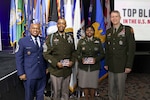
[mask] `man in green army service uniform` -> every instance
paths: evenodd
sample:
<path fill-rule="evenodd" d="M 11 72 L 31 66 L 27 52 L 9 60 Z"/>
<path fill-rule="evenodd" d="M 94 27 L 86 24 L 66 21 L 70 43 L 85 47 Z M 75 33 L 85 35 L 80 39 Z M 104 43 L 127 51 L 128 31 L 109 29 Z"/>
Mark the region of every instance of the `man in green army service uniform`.
<path fill-rule="evenodd" d="M 48 39 L 47 37 L 46 42 L 43 47 L 44 47 L 44 49 L 43 53 L 44 57 L 50 64 L 49 70 L 50 74 L 50 76 L 52 83 L 54 93 L 53 96 L 53 100 L 68 100 L 69 96 L 69 84 L 70 76 L 72 72 L 72 68 L 71 68 L 73 65 L 75 60 L 74 59 L 73 54 L 75 50 L 74 42 L 73 38 L 73 34 L 71 33 L 65 33 L 66 23 L 65 19 L 58 19 L 57 25 L 58 29 L 58 31 L 52 34 L 48 35 Z"/>
<path fill-rule="evenodd" d="M 122 25 L 120 22 L 120 18 L 121 19 L 119 11 L 115 11 L 117 10 L 113 11 L 112 11 L 110 15 L 111 18 L 110 18 L 113 25 L 110 29 L 107 30 L 106 35 L 106 62 L 105 66 L 104 66 L 107 71 L 108 69 L 108 73 L 109 91 L 108 89 L 109 100 L 124 100 L 125 82 L 125 81 L 127 77 L 127 73 L 130 73 L 131 71 L 134 58 L 135 48 L 135 41 L 133 29 L 129 26 Z"/>

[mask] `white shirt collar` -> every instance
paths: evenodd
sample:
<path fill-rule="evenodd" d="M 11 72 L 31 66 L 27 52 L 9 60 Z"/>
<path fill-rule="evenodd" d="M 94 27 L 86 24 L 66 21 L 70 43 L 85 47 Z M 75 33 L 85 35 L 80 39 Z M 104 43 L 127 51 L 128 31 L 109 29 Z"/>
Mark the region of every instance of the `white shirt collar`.
<path fill-rule="evenodd" d="M 39 46 L 40 46 L 40 39 L 41 38 L 37 37 L 37 41 Z M 35 44 L 35 37 L 31 35 L 31 37 Z"/>

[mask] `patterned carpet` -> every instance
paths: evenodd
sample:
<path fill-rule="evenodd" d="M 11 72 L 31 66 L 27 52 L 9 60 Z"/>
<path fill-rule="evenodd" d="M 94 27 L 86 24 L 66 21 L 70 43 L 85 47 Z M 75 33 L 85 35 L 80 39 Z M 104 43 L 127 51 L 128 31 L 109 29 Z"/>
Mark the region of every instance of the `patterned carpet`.
<path fill-rule="evenodd" d="M 126 81 L 125 96 L 125 100 L 150 100 L 150 74 L 138 73 L 130 73 L 132 74 L 128 74 L 128 77 Z M 98 92 L 97 96 L 95 100 L 108 100 L 108 81 L 107 81 L 108 79 L 107 78 L 105 79 L 101 82 L 97 91 L 98 91 Z M 75 97 L 71 97 L 73 98 L 70 98 L 70 100 L 84 100 L 84 98 L 83 97 L 79 98 Z M 48 97 L 45 97 L 45 100 L 52 100 Z"/>
<path fill-rule="evenodd" d="M 125 96 L 125 100 L 150 100 L 150 74 L 136 73 L 130 73 L 132 74 L 128 74 L 128 77 L 126 81 Z M 104 99 L 100 99 L 103 100 L 108 100 L 108 94 L 107 96 L 108 88 L 108 82 L 106 78 L 103 82 L 102 80 L 102 83 L 100 83 L 99 87 L 98 91 L 99 89 L 99 96 Z"/>

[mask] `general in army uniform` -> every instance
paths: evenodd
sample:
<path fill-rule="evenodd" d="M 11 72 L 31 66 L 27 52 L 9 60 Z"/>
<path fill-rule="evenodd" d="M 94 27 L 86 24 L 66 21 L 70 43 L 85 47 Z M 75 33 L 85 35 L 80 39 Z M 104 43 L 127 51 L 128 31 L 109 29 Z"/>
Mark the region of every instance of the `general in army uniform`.
<path fill-rule="evenodd" d="M 60 100 L 60 98 L 65 99 L 63 100 L 68 100 L 69 94 L 69 84 L 70 76 L 72 72 L 72 68 L 71 68 L 73 65 L 75 60 L 74 59 L 73 54 L 75 50 L 74 42 L 73 38 L 73 34 L 71 33 L 66 33 L 64 32 L 66 25 L 66 21 L 63 19 L 59 19 L 57 23 L 58 31 L 58 32 L 51 34 L 50 34 L 46 40 L 46 43 L 44 45 L 44 50 L 43 54 L 45 58 L 50 64 L 49 70 L 50 74 L 50 79 L 51 77 L 54 92 L 53 99 L 54 100 Z"/>
<path fill-rule="evenodd" d="M 98 87 L 98 77 L 100 66 L 100 60 L 104 57 L 104 53 L 101 42 L 99 38 L 94 37 L 94 33 L 95 31 L 93 27 L 94 26 L 87 26 L 85 31 L 86 37 L 82 39 L 80 39 L 77 47 L 77 56 L 79 64 L 78 66 L 79 68 L 79 84 L 78 82 L 79 88 L 80 86 L 83 90 L 84 91 L 86 100 L 95 100 L 94 97 L 95 93 L 95 89 L 99 88 Z M 89 94 L 90 96 L 91 99 L 89 99 Z"/>
<path fill-rule="evenodd" d="M 105 68 L 110 72 L 108 72 L 109 86 L 109 100 L 124 100 L 124 99 L 125 81 L 128 73 L 131 71 L 134 58 L 135 46 L 135 40 L 133 31 L 132 27 L 123 25 L 120 22 L 121 16 L 120 18 L 120 13 L 117 11 L 112 11 L 111 14 L 111 21 L 113 25 L 114 26 L 107 30 L 106 35 L 106 64 Z"/>

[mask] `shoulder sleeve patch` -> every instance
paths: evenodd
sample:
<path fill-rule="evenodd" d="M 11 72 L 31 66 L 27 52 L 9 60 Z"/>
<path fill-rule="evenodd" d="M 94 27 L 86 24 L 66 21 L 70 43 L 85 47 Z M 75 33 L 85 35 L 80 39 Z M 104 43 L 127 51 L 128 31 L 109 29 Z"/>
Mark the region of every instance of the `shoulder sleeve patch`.
<path fill-rule="evenodd" d="M 47 52 L 48 48 L 45 42 L 43 45 L 43 52 Z"/>
<path fill-rule="evenodd" d="M 16 47 L 15 52 L 16 54 L 19 50 L 19 43 Z"/>

